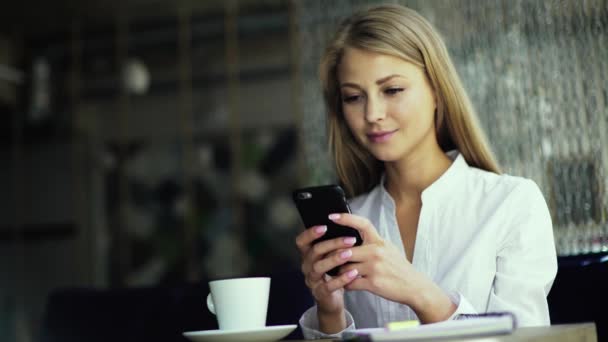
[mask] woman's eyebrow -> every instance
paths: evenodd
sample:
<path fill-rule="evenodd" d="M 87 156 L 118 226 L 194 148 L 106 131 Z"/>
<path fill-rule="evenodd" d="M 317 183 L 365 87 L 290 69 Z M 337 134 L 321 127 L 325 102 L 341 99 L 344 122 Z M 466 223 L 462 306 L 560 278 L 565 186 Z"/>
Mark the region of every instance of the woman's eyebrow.
<path fill-rule="evenodd" d="M 405 78 L 404 76 L 397 74 L 393 74 L 388 76 L 387 76 L 377 80 L 375 83 L 378 85 L 379 85 L 388 81 L 394 78 Z"/>
<path fill-rule="evenodd" d="M 374 82 L 378 85 L 379 85 L 384 83 L 394 78 L 402 78 L 406 79 L 406 77 L 402 75 L 397 74 L 393 74 L 379 79 Z M 357 88 L 359 89 L 362 87 L 354 83 L 349 82 L 345 82 L 345 83 L 340 84 L 340 88 L 347 87 Z"/>
<path fill-rule="evenodd" d="M 359 89 L 361 88 L 360 86 L 354 83 L 347 82 L 345 83 L 340 84 L 340 88 L 349 87 L 351 87 Z"/>

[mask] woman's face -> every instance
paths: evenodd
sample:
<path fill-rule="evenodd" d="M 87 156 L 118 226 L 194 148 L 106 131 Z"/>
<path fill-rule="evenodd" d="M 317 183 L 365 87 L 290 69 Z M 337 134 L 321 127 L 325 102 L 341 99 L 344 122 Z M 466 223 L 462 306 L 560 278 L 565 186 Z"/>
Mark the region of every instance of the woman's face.
<path fill-rule="evenodd" d="M 425 153 L 437 143 L 434 125 L 434 114 L 436 107 L 435 95 L 422 69 L 415 65 L 396 57 L 354 48 L 346 48 L 338 68 L 338 79 L 341 95 L 342 107 L 346 122 L 356 139 L 373 155 L 378 159 L 385 162 L 398 161 L 418 153 Z"/>

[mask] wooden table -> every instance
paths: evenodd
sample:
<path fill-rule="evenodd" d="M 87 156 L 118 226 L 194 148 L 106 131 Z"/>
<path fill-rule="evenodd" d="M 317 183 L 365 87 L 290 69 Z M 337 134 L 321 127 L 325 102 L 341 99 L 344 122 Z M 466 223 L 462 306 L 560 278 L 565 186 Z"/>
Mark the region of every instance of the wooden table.
<path fill-rule="evenodd" d="M 499 342 L 574 342 L 597 342 L 597 337 L 595 323 L 582 323 L 580 324 L 575 324 L 555 325 L 547 327 L 525 327 L 517 329 L 513 334 L 507 335 L 470 339 L 450 339 L 445 341 L 454 341 Z"/>
<path fill-rule="evenodd" d="M 581 323 L 577 324 L 572 324 L 556 325 L 545 327 L 525 327 L 517 329 L 514 333 L 507 335 L 473 338 L 441 339 L 426 339 L 422 341 L 461 342 L 467 341 L 484 342 L 597 342 L 597 336 L 595 323 Z M 320 341 L 333 341 L 328 339 Z"/>

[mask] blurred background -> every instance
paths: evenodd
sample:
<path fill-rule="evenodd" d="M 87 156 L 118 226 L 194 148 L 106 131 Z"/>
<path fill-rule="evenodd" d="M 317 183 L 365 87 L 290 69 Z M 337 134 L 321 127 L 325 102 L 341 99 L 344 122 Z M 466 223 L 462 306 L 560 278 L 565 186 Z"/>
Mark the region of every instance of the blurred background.
<path fill-rule="evenodd" d="M 333 177 L 326 151 L 324 112 L 316 71 L 319 58 L 338 21 L 360 7 L 381 1 L 279 0 L 202 1 L 134 0 L 46 1 L 25 0 L 5 3 L 0 14 L 0 202 L 0 334 L 6 342 L 45 340 L 49 295 L 63 288 L 124 289 L 174 287 L 227 277 L 268 274 L 282 270 L 299 270 L 299 258 L 292 240 L 302 227 L 289 195 L 294 187 L 332 182 Z M 439 29 L 505 172 L 534 179 L 540 186 L 552 212 L 561 273 L 580 279 L 584 266 L 601 265 L 586 291 L 606 289 L 608 178 L 608 2 L 604 0 L 535 1 L 531 0 L 394 1 L 416 9 Z M 571 303 L 557 307 L 554 318 L 574 310 Z"/>

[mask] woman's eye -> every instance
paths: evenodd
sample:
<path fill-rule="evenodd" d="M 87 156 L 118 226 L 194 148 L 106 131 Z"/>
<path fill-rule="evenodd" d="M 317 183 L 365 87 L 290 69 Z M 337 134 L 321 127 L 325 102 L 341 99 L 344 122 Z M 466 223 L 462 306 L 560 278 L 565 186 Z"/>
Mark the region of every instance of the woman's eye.
<path fill-rule="evenodd" d="M 361 98 L 361 96 L 359 95 L 344 95 L 343 98 L 343 102 L 348 103 L 350 103 L 355 102 Z"/>
<path fill-rule="evenodd" d="M 390 89 L 386 89 L 385 92 L 388 95 L 394 95 L 398 93 L 403 91 L 405 89 L 403 88 L 388 88 Z"/>

